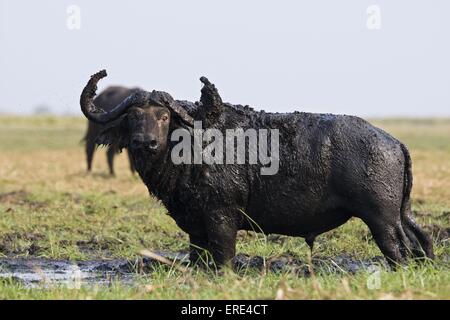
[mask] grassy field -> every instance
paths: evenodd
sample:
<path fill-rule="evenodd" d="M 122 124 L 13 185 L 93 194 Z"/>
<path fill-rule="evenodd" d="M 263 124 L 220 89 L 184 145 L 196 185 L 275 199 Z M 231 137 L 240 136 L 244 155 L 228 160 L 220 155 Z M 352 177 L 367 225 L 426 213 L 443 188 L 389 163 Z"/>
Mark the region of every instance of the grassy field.
<path fill-rule="evenodd" d="M 78 260 L 122 258 L 136 259 L 142 249 L 169 251 L 186 251 L 189 239 L 174 223 L 157 200 L 150 198 L 143 182 L 129 173 L 126 155 L 116 157 L 116 179 L 107 176 L 106 157 L 103 150 L 97 151 L 92 174 L 86 175 L 83 147 L 80 143 L 86 124 L 82 118 L 24 117 L 4 117 L 0 118 L 0 257 L 35 257 Z M 390 119 L 372 121 L 376 125 L 385 129 L 408 145 L 412 155 L 414 176 L 413 207 L 416 218 L 433 236 L 437 258 L 435 263 L 413 264 L 394 272 L 384 269 L 377 274 L 380 285 L 375 287 L 368 285 L 375 274 L 370 272 L 323 274 L 318 272 L 307 278 L 288 272 L 279 273 L 259 271 L 250 269 L 237 273 L 226 270 L 221 275 L 194 269 L 184 272 L 163 265 L 149 275 L 142 275 L 135 286 L 125 286 L 118 283 L 108 287 L 84 287 L 78 290 L 59 287 L 40 289 L 30 289 L 13 280 L 0 280 L 0 298 L 73 299 L 182 299 L 186 298 L 235 299 L 275 298 L 298 299 L 450 299 L 450 249 L 448 235 L 450 224 L 450 120 L 416 120 Z M 365 225 L 353 218 L 345 225 L 319 237 L 313 255 L 331 257 L 345 254 L 364 259 L 381 255 Z M 302 238 L 268 237 L 251 233 L 241 233 L 239 237 L 238 252 L 269 259 L 285 256 L 307 259 L 310 251 Z"/>

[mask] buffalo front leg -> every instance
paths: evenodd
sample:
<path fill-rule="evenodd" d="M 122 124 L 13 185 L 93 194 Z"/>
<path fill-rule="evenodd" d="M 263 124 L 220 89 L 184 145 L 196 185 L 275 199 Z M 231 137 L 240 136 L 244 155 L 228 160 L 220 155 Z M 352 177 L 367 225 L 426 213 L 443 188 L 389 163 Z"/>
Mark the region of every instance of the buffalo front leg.
<path fill-rule="evenodd" d="M 112 146 L 110 146 L 107 151 L 107 157 L 108 165 L 111 177 L 115 175 L 114 168 L 114 158 L 117 152 L 115 148 Z"/>
<path fill-rule="evenodd" d="M 215 263 L 219 267 L 225 265 L 230 265 L 235 255 L 235 251 L 237 230 L 236 224 L 227 213 L 220 210 L 208 215 L 206 223 L 209 250 Z"/>
<path fill-rule="evenodd" d="M 86 143 L 85 147 L 87 166 L 87 171 L 90 172 L 92 168 L 92 163 L 96 147 L 95 141 L 92 139 L 88 138 L 86 138 Z"/>
<path fill-rule="evenodd" d="M 134 165 L 133 160 L 129 151 L 127 151 L 129 162 L 129 166 L 132 173 L 134 175 L 136 170 Z"/>
<path fill-rule="evenodd" d="M 208 259 L 208 239 L 206 235 L 202 236 L 201 236 L 190 234 L 189 237 L 190 241 L 190 245 L 189 258 L 191 264 L 196 265 L 196 264 L 207 265 L 210 259 Z"/>

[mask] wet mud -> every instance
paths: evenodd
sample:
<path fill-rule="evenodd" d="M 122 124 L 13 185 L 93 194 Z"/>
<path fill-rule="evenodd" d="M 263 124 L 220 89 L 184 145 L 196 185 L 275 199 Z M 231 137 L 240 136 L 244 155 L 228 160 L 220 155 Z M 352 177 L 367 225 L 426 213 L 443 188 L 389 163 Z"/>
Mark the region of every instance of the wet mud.
<path fill-rule="evenodd" d="M 285 256 L 269 259 L 265 259 L 259 256 L 252 257 L 242 254 L 238 254 L 235 258 L 235 268 L 238 270 L 249 268 L 253 268 L 262 271 L 278 273 L 284 273 L 289 272 L 301 277 L 309 277 L 313 271 L 316 274 L 354 274 L 360 271 L 370 271 L 381 268 L 389 268 L 384 258 L 380 256 L 365 260 L 357 259 L 348 255 L 341 255 L 334 257 L 315 257 L 310 262 L 290 256 Z"/>

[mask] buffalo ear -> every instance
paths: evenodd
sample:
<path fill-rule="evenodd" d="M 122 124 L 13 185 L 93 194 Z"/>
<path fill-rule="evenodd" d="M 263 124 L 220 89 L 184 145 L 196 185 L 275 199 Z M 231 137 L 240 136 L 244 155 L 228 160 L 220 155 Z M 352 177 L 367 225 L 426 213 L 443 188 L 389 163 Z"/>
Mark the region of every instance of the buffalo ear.
<path fill-rule="evenodd" d="M 183 107 L 180 106 L 177 102 L 173 101 L 170 105 L 170 107 L 169 107 L 175 114 L 178 119 L 186 125 L 190 127 L 193 127 L 194 125 L 194 120 Z"/>
<path fill-rule="evenodd" d="M 217 89 L 214 84 L 209 81 L 206 77 L 201 77 L 200 80 L 204 85 L 201 91 L 201 95 L 200 102 L 198 105 L 198 113 L 200 118 L 204 120 L 206 128 L 210 126 L 217 122 L 224 110 L 224 105 L 221 97 Z"/>
<path fill-rule="evenodd" d="M 129 144 L 129 130 L 127 124 L 127 117 L 123 117 L 118 120 L 120 120 L 106 126 L 96 138 L 95 142 L 99 145 L 109 146 L 113 146 L 118 150 L 122 150 L 123 148 L 127 148 Z"/>

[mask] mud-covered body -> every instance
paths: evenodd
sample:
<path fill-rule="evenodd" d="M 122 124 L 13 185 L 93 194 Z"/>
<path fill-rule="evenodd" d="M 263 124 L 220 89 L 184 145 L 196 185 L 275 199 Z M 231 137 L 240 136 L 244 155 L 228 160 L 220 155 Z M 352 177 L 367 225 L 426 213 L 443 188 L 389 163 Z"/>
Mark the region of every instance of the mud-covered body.
<path fill-rule="evenodd" d="M 152 194 L 161 200 L 179 226 L 204 246 L 212 223 L 216 224 L 215 220 L 228 220 L 225 229 L 241 229 L 303 237 L 312 242 L 317 235 L 340 226 L 353 216 L 370 222 L 374 216 L 388 224 L 395 225 L 400 217 L 400 212 L 410 196 L 405 194 L 408 175 L 407 150 L 400 142 L 382 130 L 373 126 L 365 120 L 353 116 L 306 113 L 276 114 L 255 111 L 239 106 L 226 105 L 225 112 L 213 127 L 224 131 L 232 127 L 266 129 L 280 129 L 280 168 L 276 175 L 260 175 L 261 164 L 249 165 L 173 165 L 170 159 L 171 147 L 167 149 L 165 160 L 154 163 L 144 162 L 136 167 Z M 197 111 L 190 107 L 189 112 L 196 117 Z M 138 165 L 140 159 L 134 159 Z M 235 232 L 225 230 L 217 232 Z"/>
<path fill-rule="evenodd" d="M 315 237 L 344 223 L 352 217 L 361 218 L 368 226 L 381 251 L 392 262 L 403 262 L 409 256 L 433 258 L 431 239 L 416 225 L 411 216 L 410 194 L 412 185 L 411 159 L 407 147 L 388 134 L 362 119 L 351 116 L 294 112 L 282 114 L 257 111 L 247 107 L 223 103 L 214 85 L 205 78 L 201 79 L 204 85 L 200 102 L 195 104 L 183 101 L 175 101 L 166 93 L 157 92 L 141 94 L 128 98 L 111 113 L 97 115 L 88 109 L 98 73 L 92 77 L 82 94 L 81 107 L 86 116 L 110 119 L 142 105 L 139 118 L 123 116 L 122 125 L 104 134 L 102 143 L 126 145 L 130 135 L 138 133 L 154 137 L 159 132 L 148 128 L 159 127 L 159 120 L 148 120 L 154 118 L 153 106 L 166 106 L 173 116 L 165 137 L 157 137 L 161 146 L 156 154 L 143 147 L 129 147 L 130 154 L 138 172 L 151 194 L 161 200 L 180 228 L 190 235 L 192 261 L 202 257 L 202 248 L 210 252 L 217 264 L 227 263 L 235 256 L 236 231 L 242 229 L 304 237 L 312 249 Z M 173 131 L 193 124 L 193 119 L 202 121 L 205 129 L 216 128 L 224 134 L 227 129 L 279 129 L 279 171 L 273 175 L 261 175 L 261 164 L 186 164 L 176 165 L 172 162 L 171 153 L 175 143 L 169 141 Z"/>

